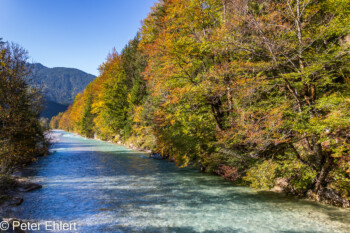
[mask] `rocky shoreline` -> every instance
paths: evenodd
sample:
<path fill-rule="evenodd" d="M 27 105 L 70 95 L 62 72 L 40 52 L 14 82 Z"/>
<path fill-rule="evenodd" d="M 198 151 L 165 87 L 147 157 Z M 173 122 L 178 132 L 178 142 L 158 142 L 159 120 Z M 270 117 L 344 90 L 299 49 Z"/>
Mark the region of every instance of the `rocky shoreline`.
<path fill-rule="evenodd" d="M 9 179 L 11 183 L 5 188 L 1 190 L 0 195 L 0 222 L 5 221 L 9 223 L 9 229 L 13 229 L 11 225 L 13 221 L 17 221 L 21 222 L 21 220 L 16 219 L 12 218 L 15 216 L 8 216 L 8 213 L 14 208 L 21 205 L 24 201 L 23 196 L 24 193 L 33 191 L 42 188 L 42 185 L 30 182 L 27 178 L 12 175 Z M 7 231 L 0 231 L 1 232 L 26 232 L 19 229 L 16 229 L 16 231 L 9 230 Z"/>
<path fill-rule="evenodd" d="M 301 195 L 293 191 L 293 187 L 292 186 L 286 179 L 280 178 L 276 180 L 275 187 L 269 190 L 269 191 L 278 193 L 282 193 L 288 195 L 295 196 L 301 199 L 305 199 L 321 203 L 338 207 L 341 207 L 345 209 L 350 209 L 350 200 L 348 200 L 344 198 L 338 193 L 334 190 L 330 188 L 325 188 L 321 190 L 320 191 L 318 195 L 317 195 L 310 190 L 307 192 Z"/>

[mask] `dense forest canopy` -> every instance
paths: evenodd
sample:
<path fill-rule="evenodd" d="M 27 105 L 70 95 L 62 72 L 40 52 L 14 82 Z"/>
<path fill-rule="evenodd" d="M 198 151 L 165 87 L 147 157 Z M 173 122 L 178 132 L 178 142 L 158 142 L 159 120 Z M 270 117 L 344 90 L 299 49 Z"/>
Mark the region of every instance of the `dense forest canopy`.
<path fill-rule="evenodd" d="M 269 189 L 280 183 L 287 192 L 335 201 L 339 204 L 349 203 L 350 193 L 350 95 L 349 91 L 350 65 L 350 5 L 348 0 L 202 0 L 164 0 L 155 4 L 135 39 L 131 40 L 120 54 L 114 51 L 100 67 L 100 76 L 89 85 L 82 94 L 77 95 L 73 105 L 64 113 L 52 118 L 51 127 L 77 132 L 89 137 L 97 136 L 106 140 L 120 141 L 156 151 L 173 160 L 180 166 L 195 165 L 208 172 L 214 172 L 230 180 L 242 182 L 257 188 Z"/>

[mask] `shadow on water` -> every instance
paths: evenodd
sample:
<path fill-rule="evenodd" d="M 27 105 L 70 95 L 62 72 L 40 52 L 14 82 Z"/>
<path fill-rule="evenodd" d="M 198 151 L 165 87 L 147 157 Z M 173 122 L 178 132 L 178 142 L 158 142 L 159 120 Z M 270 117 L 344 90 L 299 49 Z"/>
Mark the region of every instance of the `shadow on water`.
<path fill-rule="evenodd" d="M 178 168 L 172 163 L 147 158 L 145 153 L 135 152 L 118 145 L 94 140 L 88 140 L 69 134 L 65 132 L 53 149 L 57 152 L 41 159 L 24 171 L 25 175 L 34 179 L 44 185 L 42 189 L 26 194 L 24 204 L 8 217 L 18 217 L 35 221 L 56 220 L 77 222 L 83 232 L 350 232 L 350 212 L 312 202 L 289 197 L 283 195 L 267 192 L 257 192 L 245 187 L 236 187 L 219 177 L 201 173 L 196 170 L 185 168 Z"/>

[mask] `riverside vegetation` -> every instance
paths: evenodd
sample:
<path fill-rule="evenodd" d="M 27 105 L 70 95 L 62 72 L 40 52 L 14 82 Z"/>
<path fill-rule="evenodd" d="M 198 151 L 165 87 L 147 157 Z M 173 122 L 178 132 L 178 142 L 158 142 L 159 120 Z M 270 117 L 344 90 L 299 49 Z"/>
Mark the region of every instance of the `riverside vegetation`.
<path fill-rule="evenodd" d="M 271 189 L 277 184 L 285 191 L 296 195 L 305 196 L 343 206 L 349 206 L 350 194 L 350 88 L 350 5 L 349 0 L 169 0 L 163 0 L 155 4 L 135 39 L 131 40 L 120 54 L 114 51 L 100 67 L 100 76 L 88 85 L 84 92 L 77 95 L 73 104 L 67 110 L 52 119 L 51 127 L 76 132 L 88 137 L 97 136 L 104 140 L 119 141 L 139 147 L 152 150 L 175 161 L 178 166 L 196 166 L 207 172 L 216 173 L 227 179 L 262 189 Z"/>
<path fill-rule="evenodd" d="M 43 99 L 40 89 L 33 86 L 29 86 L 30 80 L 31 68 L 27 61 L 28 57 L 26 51 L 18 45 L 4 42 L 0 38 L 0 205 L 3 200 L 10 197 L 1 195 L 19 185 L 10 175 L 11 175 L 15 168 L 21 167 L 33 161 L 40 156 L 47 154 L 50 143 L 45 135 L 46 128 L 41 123 L 39 118 L 42 107 Z"/>

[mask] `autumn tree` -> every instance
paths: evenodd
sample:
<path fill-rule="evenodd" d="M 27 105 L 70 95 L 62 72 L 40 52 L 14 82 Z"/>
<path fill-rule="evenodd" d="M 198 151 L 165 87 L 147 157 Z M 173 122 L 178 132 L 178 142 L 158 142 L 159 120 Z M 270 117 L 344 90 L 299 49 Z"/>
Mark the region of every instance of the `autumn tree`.
<path fill-rule="evenodd" d="M 344 137 L 340 139 L 338 131 L 348 131 L 347 99 L 349 94 L 347 86 L 349 45 L 343 42 L 349 32 L 349 8 L 344 1 L 229 1 L 226 7 L 230 7 L 232 14 L 227 17 L 233 21 L 226 24 L 231 34 L 232 49 L 236 51 L 238 62 L 247 61 L 237 68 L 244 75 L 243 79 L 236 75 L 232 76 L 234 83 L 230 88 L 238 91 L 232 93 L 236 107 L 233 114 L 238 116 L 233 123 L 233 127 L 225 131 L 223 144 L 225 149 L 231 149 L 231 154 L 246 155 L 245 157 L 235 156 L 238 164 L 244 164 L 249 167 L 251 163 L 245 164 L 247 160 L 253 162 L 255 171 L 247 174 L 257 173 L 260 165 L 264 167 L 267 161 L 277 169 L 271 179 L 275 179 L 279 176 L 286 177 L 296 191 L 305 192 L 312 190 L 317 195 L 343 182 L 339 187 L 344 187 L 348 180 L 346 163 L 347 159 L 348 138 Z M 248 180 L 259 186 L 259 178 L 249 177 Z M 343 173 L 334 172 L 343 166 Z M 339 188 L 345 195 L 349 192 Z M 274 185 L 273 180 L 270 185 Z"/>
<path fill-rule="evenodd" d="M 44 133 L 45 129 L 40 124 L 39 118 L 42 107 L 42 96 L 39 90 L 34 87 L 28 85 L 28 77 L 30 73 L 30 66 L 27 62 L 27 54 L 24 49 L 15 44 L 0 42 L 0 132 L 0 174 L 6 174 L 11 173 L 14 167 L 31 162 L 39 156 L 47 153 L 49 144 Z"/>

